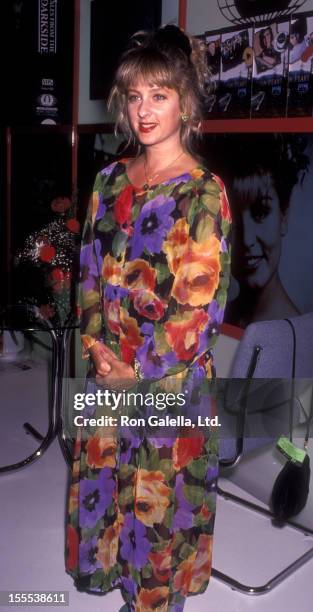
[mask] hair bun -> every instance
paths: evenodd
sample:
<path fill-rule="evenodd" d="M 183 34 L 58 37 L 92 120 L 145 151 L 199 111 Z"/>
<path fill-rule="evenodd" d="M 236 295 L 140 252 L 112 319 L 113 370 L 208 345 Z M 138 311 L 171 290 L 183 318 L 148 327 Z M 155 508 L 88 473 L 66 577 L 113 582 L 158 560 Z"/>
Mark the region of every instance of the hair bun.
<path fill-rule="evenodd" d="M 165 47 L 177 47 L 183 51 L 188 58 L 191 56 L 192 50 L 189 39 L 180 28 L 174 25 L 170 24 L 160 28 L 155 32 L 154 37 L 154 45 L 161 50 Z"/>

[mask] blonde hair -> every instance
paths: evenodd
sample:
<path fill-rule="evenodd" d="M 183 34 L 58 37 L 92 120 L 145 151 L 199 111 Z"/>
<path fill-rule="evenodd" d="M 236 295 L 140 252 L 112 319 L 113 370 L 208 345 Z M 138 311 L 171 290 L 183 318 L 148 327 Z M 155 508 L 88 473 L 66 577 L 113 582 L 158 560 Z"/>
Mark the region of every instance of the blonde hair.
<path fill-rule="evenodd" d="M 190 153 L 195 155 L 195 142 L 200 136 L 201 121 L 203 117 L 203 101 L 205 86 L 208 82 L 208 73 L 205 55 L 203 48 L 197 39 L 189 37 L 176 26 L 168 25 L 154 32 L 141 31 L 134 34 L 131 40 L 131 46 L 122 56 L 109 97 L 108 108 L 116 112 L 115 134 L 120 131 L 128 137 L 128 145 L 135 139 L 129 123 L 127 109 L 127 96 L 129 88 L 141 79 L 155 85 L 176 90 L 180 97 L 181 111 L 189 118 L 181 123 L 181 138 L 182 146 Z"/>

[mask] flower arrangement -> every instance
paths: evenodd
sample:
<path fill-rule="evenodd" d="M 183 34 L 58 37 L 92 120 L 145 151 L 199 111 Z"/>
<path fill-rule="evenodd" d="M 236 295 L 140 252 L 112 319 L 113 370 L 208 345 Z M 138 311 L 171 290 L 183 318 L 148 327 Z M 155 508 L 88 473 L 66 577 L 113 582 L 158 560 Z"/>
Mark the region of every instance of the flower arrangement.
<path fill-rule="evenodd" d="M 15 258 L 15 263 L 17 275 L 17 283 L 18 303 L 29 303 L 38 307 L 43 317 L 55 325 L 64 325 L 69 316 L 73 312 L 72 308 L 76 257 L 78 252 L 80 233 L 80 225 L 75 216 L 75 210 L 72 202 L 67 196 L 53 198 L 50 207 L 56 218 L 45 226 L 30 234 L 26 239 L 22 248 L 17 251 Z"/>

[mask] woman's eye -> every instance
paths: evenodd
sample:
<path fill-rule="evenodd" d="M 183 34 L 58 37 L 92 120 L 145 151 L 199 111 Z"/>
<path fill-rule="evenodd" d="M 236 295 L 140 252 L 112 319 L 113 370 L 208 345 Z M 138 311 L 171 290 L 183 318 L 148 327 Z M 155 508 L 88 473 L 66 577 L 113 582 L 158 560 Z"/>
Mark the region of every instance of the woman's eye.
<path fill-rule="evenodd" d="M 164 100 L 166 99 L 166 96 L 162 94 L 155 94 L 154 97 L 154 99 L 159 100 L 157 101 Z"/>
<path fill-rule="evenodd" d="M 128 102 L 132 103 L 133 102 L 137 101 L 139 98 L 139 96 L 135 94 L 129 94 L 128 97 Z"/>
<path fill-rule="evenodd" d="M 262 201 L 258 201 L 260 202 L 256 202 L 254 206 L 252 207 L 251 212 L 252 216 L 255 221 L 260 223 L 261 222 L 269 215 L 270 211 L 270 206 Z"/>

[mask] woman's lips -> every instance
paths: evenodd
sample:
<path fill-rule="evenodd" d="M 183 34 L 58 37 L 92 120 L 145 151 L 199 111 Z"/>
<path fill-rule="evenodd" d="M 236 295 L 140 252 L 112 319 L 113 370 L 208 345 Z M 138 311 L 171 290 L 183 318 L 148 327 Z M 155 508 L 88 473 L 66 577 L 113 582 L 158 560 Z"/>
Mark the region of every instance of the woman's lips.
<path fill-rule="evenodd" d="M 140 123 L 139 126 L 139 131 L 143 133 L 148 133 L 152 131 L 156 126 L 158 124 L 144 124 Z"/>
<path fill-rule="evenodd" d="M 263 256 L 246 256 L 248 257 L 244 257 L 243 264 L 245 270 L 252 271 L 256 269 L 260 264 L 263 259 Z"/>

